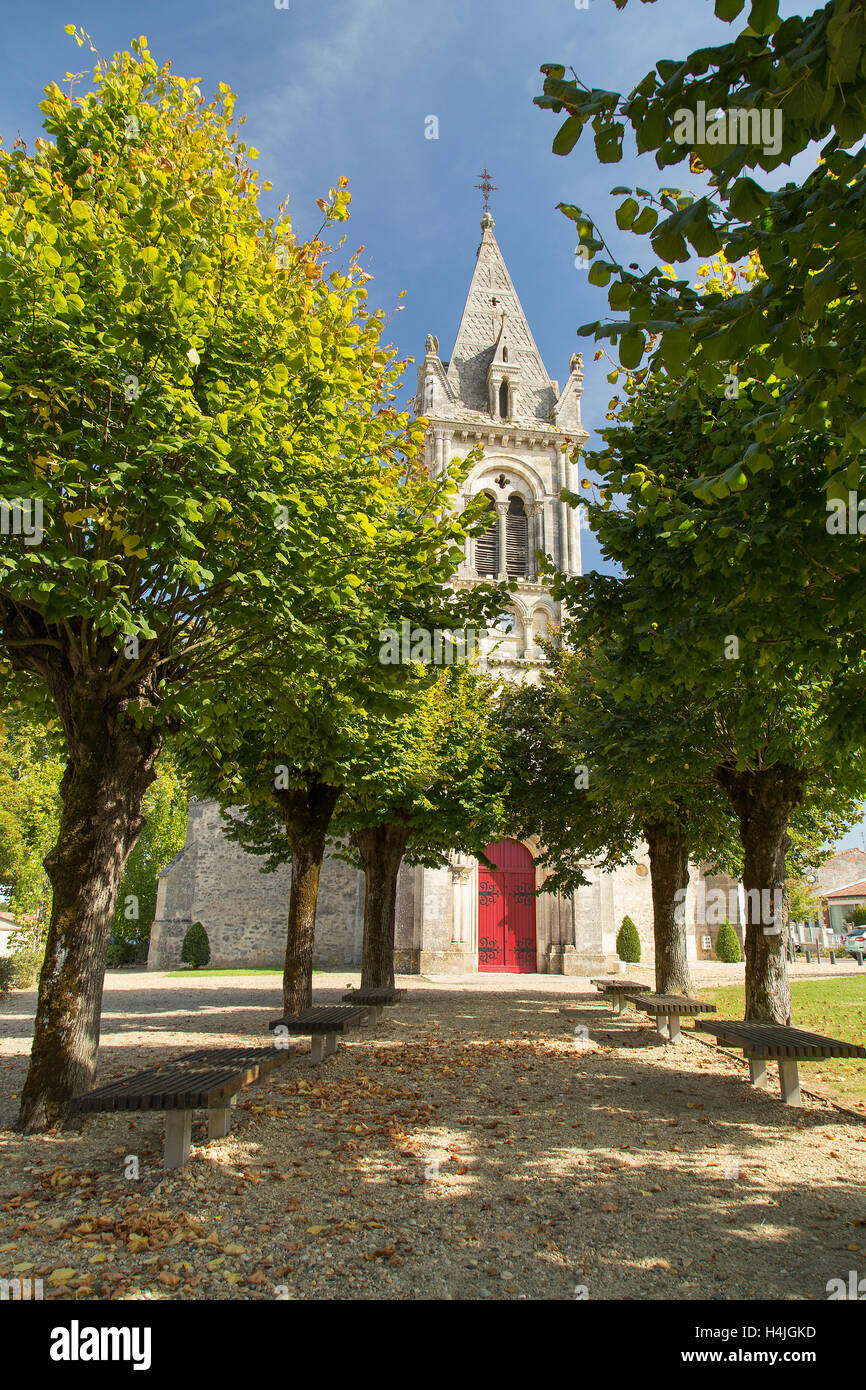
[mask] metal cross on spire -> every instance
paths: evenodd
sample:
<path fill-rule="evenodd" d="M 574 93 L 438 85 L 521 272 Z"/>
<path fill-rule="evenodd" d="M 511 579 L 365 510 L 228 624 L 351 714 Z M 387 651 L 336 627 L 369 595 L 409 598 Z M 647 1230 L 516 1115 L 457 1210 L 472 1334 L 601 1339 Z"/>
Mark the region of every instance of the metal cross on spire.
<path fill-rule="evenodd" d="M 484 199 L 484 211 L 487 215 L 490 211 L 489 204 L 491 192 L 498 191 L 498 186 L 492 183 L 492 178 L 485 164 L 485 168 L 483 173 L 480 177 L 482 181 L 474 186 L 482 192 Z"/>

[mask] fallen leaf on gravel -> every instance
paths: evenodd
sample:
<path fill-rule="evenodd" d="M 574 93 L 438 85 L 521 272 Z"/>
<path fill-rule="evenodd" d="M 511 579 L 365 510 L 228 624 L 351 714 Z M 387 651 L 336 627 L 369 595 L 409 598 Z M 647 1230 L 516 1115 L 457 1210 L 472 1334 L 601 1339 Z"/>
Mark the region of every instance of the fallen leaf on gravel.
<path fill-rule="evenodd" d="M 75 1268 L 65 1267 L 54 1270 L 48 1277 L 48 1282 L 54 1285 L 66 1284 L 76 1273 Z"/>

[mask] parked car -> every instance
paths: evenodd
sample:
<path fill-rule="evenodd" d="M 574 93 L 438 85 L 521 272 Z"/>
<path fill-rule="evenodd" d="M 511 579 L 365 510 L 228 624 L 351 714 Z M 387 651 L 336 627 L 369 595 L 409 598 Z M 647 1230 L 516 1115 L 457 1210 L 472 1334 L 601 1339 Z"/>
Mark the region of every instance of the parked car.
<path fill-rule="evenodd" d="M 866 926 L 862 926 L 843 934 L 840 939 L 841 946 L 848 954 L 855 958 L 866 959 Z"/>

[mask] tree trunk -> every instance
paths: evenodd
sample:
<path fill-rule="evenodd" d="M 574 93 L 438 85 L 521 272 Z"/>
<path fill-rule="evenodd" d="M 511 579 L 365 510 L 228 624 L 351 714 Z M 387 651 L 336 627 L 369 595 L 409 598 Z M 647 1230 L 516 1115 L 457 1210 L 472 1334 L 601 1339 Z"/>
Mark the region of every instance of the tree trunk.
<path fill-rule="evenodd" d="M 683 827 L 669 821 L 655 821 L 644 826 L 644 833 L 649 847 L 655 952 L 655 987 L 658 994 L 690 994 L 691 986 L 687 955 L 687 926 L 685 916 L 685 895 L 689 879 L 687 839 Z"/>
<path fill-rule="evenodd" d="M 775 765 L 766 769 L 738 771 L 724 765 L 716 770 L 717 780 L 728 796 L 739 821 L 740 837 L 744 852 L 743 879 L 747 904 L 747 922 L 745 938 L 746 972 L 745 1019 L 790 1024 L 791 1006 L 785 946 L 785 915 L 787 824 L 791 813 L 801 800 L 806 779 L 802 770 L 786 765 Z"/>
<path fill-rule="evenodd" d="M 61 784 L 62 809 L 57 843 L 43 861 L 53 890 L 53 902 L 39 987 L 34 1040 L 18 1118 L 25 1133 L 68 1121 L 70 1099 L 91 1087 L 96 1070 L 105 964 L 112 933 L 118 889 L 126 861 L 142 830 L 141 799 L 153 779 L 158 742 L 154 735 L 117 720 L 117 710 L 70 696 L 64 710 L 69 758 Z"/>
<path fill-rule="evenodd" d="M 364 865 L 365 879 L 365 901 L 361 988 L 394 989 L 394 936 L 398 874 L 410 832 L 403 824 L 385 823 L 352 834 L 351 841 L 358 849 Z"/>
<path fill-rule="evenodd" d="M 342 789 L 312 780 L 302 789 L 276 792 L 276 796 L 284 811 L 291 850 L 291 884 L 283 984 L 283 1005 L 285 1014 L 295 1014 L 312 1005 L 312 976 L 317 900 L 322 864 L 324 859 L 328 830 Z"/>

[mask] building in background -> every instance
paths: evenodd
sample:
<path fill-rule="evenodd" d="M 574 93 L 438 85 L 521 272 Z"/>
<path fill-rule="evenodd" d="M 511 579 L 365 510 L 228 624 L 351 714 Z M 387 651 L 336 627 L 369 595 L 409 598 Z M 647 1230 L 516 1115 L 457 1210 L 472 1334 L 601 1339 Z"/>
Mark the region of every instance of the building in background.
<path fill-rule="evenodd" d="M 582 357 L 573 355 L 564 387 L 549 377 L 494 234 L 494 221 L 486 209 L 470 288 L 450 360 L 440 358 L 438 338 L 430 334 L 418 376 L 415 410 L 429 420 L 425 459 L 432 476 L 483 444 L 483 458 L 473 466 L 456 504 L 462 508 L 480 493 L 486 498 L 491 522 L 484 536 L 470 541 L 454 581 L 459 588 L 500 577 L 517 581 L 509 608 L 480 646 L 489 670 L 509 680 L 535 679 L 544 659 L 538 641 L 560 621 L 560 609 L 538 577 L 535 552 L 547 552 L 559 570 L 574 576 L 582 573 L 579 514 L 560 499 L 562 489 L 578 491 L 577 469 L 566 447 L 586 441 L 580 410 L 583 382 Z M 589 884 L 570 896 L 537 893 L 545 876 L 532 862 L 539 843 L 505 840 L 485 850 L 498 869 L 493 873 L 468 856 L 453 854 L 447 868 L 403 867 L 398 887 L 394 964 L 400 973 L 533 972 L 576 975 L 603 969 L 616 959 L 616 936 L 625 914 L 631 916 L 641 936 L 644 961 L 652 962 L 652 906 L 647 852 L 639 848 L 633 864 L 610 874 L 588 869 Z M 282 966 L 285 947 L 289 868 L 263 875 L 260 861 L 225 839 L 215 803 L 190 805 L 186 845 L 161 874 L 148 966 L 160 970 L 178 965 L 184 933 L 197 920 L 206 927 L 213 966 Z M 317 916 L 316 964 L 357 966 L 362 954 L 364 877 L 342 861 L 329 856 L 322 875 Z M 694 866 L 686 905 L 690 958 L 711 958 L 718 925 L 706 926 L 704 906 L 714 888 L 724 892 L 732 922 L 742 922 L 742 895 L 728 877 L 708 878 Z"/>

